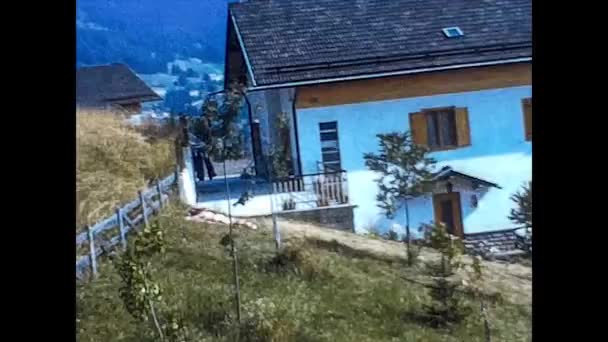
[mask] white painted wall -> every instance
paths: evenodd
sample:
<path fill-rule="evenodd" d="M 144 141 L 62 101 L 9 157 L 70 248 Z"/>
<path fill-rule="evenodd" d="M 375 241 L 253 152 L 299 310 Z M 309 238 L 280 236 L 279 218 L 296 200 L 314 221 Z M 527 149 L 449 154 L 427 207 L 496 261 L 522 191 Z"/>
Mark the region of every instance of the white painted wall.
<path fill-rule="evenodd" d="M 193 164 L 191 156 L 191 150 L 188 146 L 183 149 L 184 162 L 185 166 L 180 173 L 178 182 L 179 186 L 179 190 L 180 200 L 184 203 L 191 206 L 195 205 L 197 202 L 195 185 Z"/>
<path fill-rule="evenodd" d="M 531 179 L 531 144 L 525 141 L 521 99 L 531 96 L 531 86 L 524 86 L 499 89 L 440 95 L 297 110 L 298 129 L 303 173 L 313 173 L 317 171 L 316 163 L 321 160 L 320 136 L 318 122 L 338 121 L 339 141 L 343 168 L 348 171 L 350 202 L 359 206 L 355 210 L 355 227 L 358 232 L 373 226 L 382 231 L 390 229 L 394 224 L 403 224 L 403 215 L 397 218 L 399 222 L 387 220 L 377 208 L 375 198 L 377 187 L 373 180 L 376 176 L 365 168 L 363 156 L 365 152 L 377 151 L 379 145 L 375 134 L 409 130 L 409 113 L 425 108 L 456 106 L 468 108 L 471 137 L 471 146 L 454 150 L 432 153 L 433 157 L 439 161 L 437 167 L 448 165 L 459 171 L 500 185 L 503 189 L 490 188 L 479 200 L 477 208 L 470 208 L 470 193 L 463 193 L 461 198 L 463 213 L 464 233 L 470 233 L 506 229 L 514 226 L 507 217 L 513 204 L 509 197 L 520 188 L 523 183 Z M 433 221 L 432 197 L 424 197 L 410 201 L 411 227 L 416 228 L 422 223 Z"/>

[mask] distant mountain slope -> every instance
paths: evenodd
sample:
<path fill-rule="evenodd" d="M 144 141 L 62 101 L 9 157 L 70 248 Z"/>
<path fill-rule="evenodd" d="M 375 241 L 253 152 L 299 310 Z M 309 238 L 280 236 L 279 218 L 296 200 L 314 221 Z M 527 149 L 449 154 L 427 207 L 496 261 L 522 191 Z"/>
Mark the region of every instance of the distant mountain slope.
<path fill-rule="evenodd" d="M 227 6 L 228 0 L 77 0 L 77 15 L 76 19 L 77 39 L 77 65 L 105 64 L 115 62 L 125 62 L 139 73 L 167 72 L 167 63 L 181 57 L 194 57 L 207 62 L 222 63 L 224 54 Z"/>

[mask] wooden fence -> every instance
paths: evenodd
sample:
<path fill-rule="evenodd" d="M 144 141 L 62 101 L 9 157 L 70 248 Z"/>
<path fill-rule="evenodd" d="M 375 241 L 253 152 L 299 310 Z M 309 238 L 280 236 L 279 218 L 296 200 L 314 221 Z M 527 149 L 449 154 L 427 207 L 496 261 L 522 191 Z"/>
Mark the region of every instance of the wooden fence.
<path fill-rule="evenodd" d="M 287 177 L 273 180 L 272 185 L 274 194 L 292 194 L 290 201 L 294 207 L 288 209 L 294 209 L 298 203 L 312 203 L 313 206 L 319 208 L 348 203 L 348 181 L 346 171 L 339 171 L 335 172 L 319 173 Z M 313 197 L 307 196 L 303 198 L 296 193 L 306 192 L 314 196 Z"/>
<path fill-rule="evenodd" d="M 87 226 L 85 231 L 76 236 L 76 245 L 77 251 L 80 246 L 88 247 L 88 255 L 77 257 L 76 264 L 76 274 L 77 278 L 82 279 L 89 268 L 94 277 L 97 275 L 97 259 L 106 252 L 120 244 L 124 250 L 127 246 L 127 234 L 142 224 L 148 225 L 148 218 L 152 215 L 158 213 L 161 208 L 165 205 L 171 195 L 177 192 L 176 187 L 178 176 L 177 172 L 158 182 L 154 186 L 143 191 L 140 191 L 137 199 L 116 210 L 116 214 L 100 221 L 92 226 Z M 100 236 L 110 234 L 102 244 Z"/>

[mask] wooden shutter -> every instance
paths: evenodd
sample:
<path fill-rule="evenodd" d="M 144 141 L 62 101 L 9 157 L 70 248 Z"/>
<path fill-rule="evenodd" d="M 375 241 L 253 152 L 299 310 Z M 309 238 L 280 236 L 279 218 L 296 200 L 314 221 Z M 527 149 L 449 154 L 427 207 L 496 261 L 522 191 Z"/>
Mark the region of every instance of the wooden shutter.
<path fill-rule="evenodd" d="M 526 98 L 522 100 L 523 111 L 524 115 L 524 119 L 525 137 L 526 141 L 530 141 L 532 138 L 532 99 L 530 98 Z"/>
<path fill-rule="evenodd" d="M 468 113 L 468 110 L 465 106 L 460 108 L 455 108 L 455 117 L 457 137 L 457 146 L 466 146 L 471 145 L 470 132 Z"/>
<path fill-rule="evenodd" d="M 412 139 L 415 144 L 427 146 L 428 144 L 426 115 L 422 112 L 417 112 L 415 113 L 410 113 L 409 117 L 410 119 L 410 128 L 412 136 Z"/>

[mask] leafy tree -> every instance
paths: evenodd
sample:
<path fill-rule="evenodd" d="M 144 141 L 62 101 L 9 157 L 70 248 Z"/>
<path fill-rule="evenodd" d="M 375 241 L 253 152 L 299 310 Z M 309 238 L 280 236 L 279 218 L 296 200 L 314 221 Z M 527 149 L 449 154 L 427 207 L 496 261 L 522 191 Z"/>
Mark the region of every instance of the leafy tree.
<path fill-rule="evenodd" d="M 270 171 L 273 178 L 283 178 L 288 176 L 289 174 L 292 163 L 291 156 L 291 151 L 289 150 L 290 142 L 290 138 L 289 121 L 286 113 L 282 112 L 277 116 L 276 127 L 276 141 L 271 146 L 269 156 L 271 165 L 271 169 Z"/>
<path fill-rule="evenodd" d="M 185 76 L 191 78 L 199 77 L 199 74 L 191 68 L 188 68 L 185 72 Z"/>
<path fill-rule="evenodd" d="M 514 194 L 511 198 L 517 205 L 517 208 L 511 210 L 509 217 L 509 219 L 518 224 L 522 224 L 527 228 L 532 228 L 532 181 L 522 187 L 521 191 Z"/>
<path fill-rule="evenodd" d="M 163 340 L 165 336 L 161 323 L 158 311 L 158 306 L 162 299 L 161 290 L 158 284 L 154 282 L 151 273 L 151 264 L 149 260 L 153 255 L 160 253 L 164 253 L 164 238 L 163 233 L 156 224 L 137 233 L 136 237 L 125 253 L 120 258 L 115 260 L 115 264 L 122 281 L 122 285 L 119 291 L 119 295 L 123 302 L 128 312 L 136 319 L 143 322 L 148 322 L 152 321 L 160 339 Z"/>
<path fill-rule="evenodd" d="M 410 132 L 395 132 L 386 134 L 378 134 L 380 153 L 364 153 L 365 164 L 371 170 L 380 174 L 379 178 L 375 180 L 378 185 L 379 191 L 376 197 L 379 206 L 384 212 L 387 218 L 394 219 L 397 211 L 402 203 L 405 210 L 407 254 L 409 266 L 413 264 L 414 255 L 411 246 L 410 219 L 409 215 L 408 200 L 426 192 L 426 182 L 431 176 L 435 160 L 428 157 L 428 149 L 413 142 Z"/>
<path fill-rule="evenodd" d="M 460 295 L 460 284 L 449 280 L 449 279 L 457 270 L 463 266 L 460 260 L 460 256 L 463 252 L 464 248 L 461 240 L 450 235 L 444 225 L 436 223 L 426 228 L 426 239 L 430 246 L 435 249 L 440 253 L 440 261 L 428 263 L 426 266 L 427 270 L 433 279 L 433 284 L 430 288 L 431 303 L 424 306 L 428 320 L 435 326 L 443 326 L 460 322 L 469 312 L 468 307 L 465 306 Z"/>
<path fill-rule="evenodd" d="M 196 119 L 194 123 L 194 134 L 198 136 L 205 144 L 205 151 L 214 161 L 219 162 L 225 160 L 237 160 L 242 158 L 244 153 L 244 146 L 241 132 L 242 128 L 239 122 L 243 100 L 243 88 L 237 85 L 232 85 L 230 89 L 226 90 L 222 95 L 207 98 L 203 104 L 201 117 Z"/>
<path fill-rule="evenodd" d="M 184 86 L 184 87 L 189 84 L 187 77 L 185 73 L 180 73 L 178 77 L 177 84 L 180 86 Z"/>
<path fill-rule="evenodd" d="M 169 111 L 172 114 L 182 113 L 186 112 L 188 106 L 191 102 L 192 98 L 187 90 L 183 88 L 176 87 L 168 90 L 165 96 L 164 105 Z"/>
<path fill-rule="evenodd" d="M 184 71 L 176 64 L 172 64 L 171 71 L 171 75 L 175 75 L 178 76 L 184 73 Z"/>
<path fill-rule="evenodd" d="M 392 230 L 389 230 L 386 236 L 387 239 L 391 241 L 399 241 L 399 236 L 397 232 L 391 229 Z"/>

